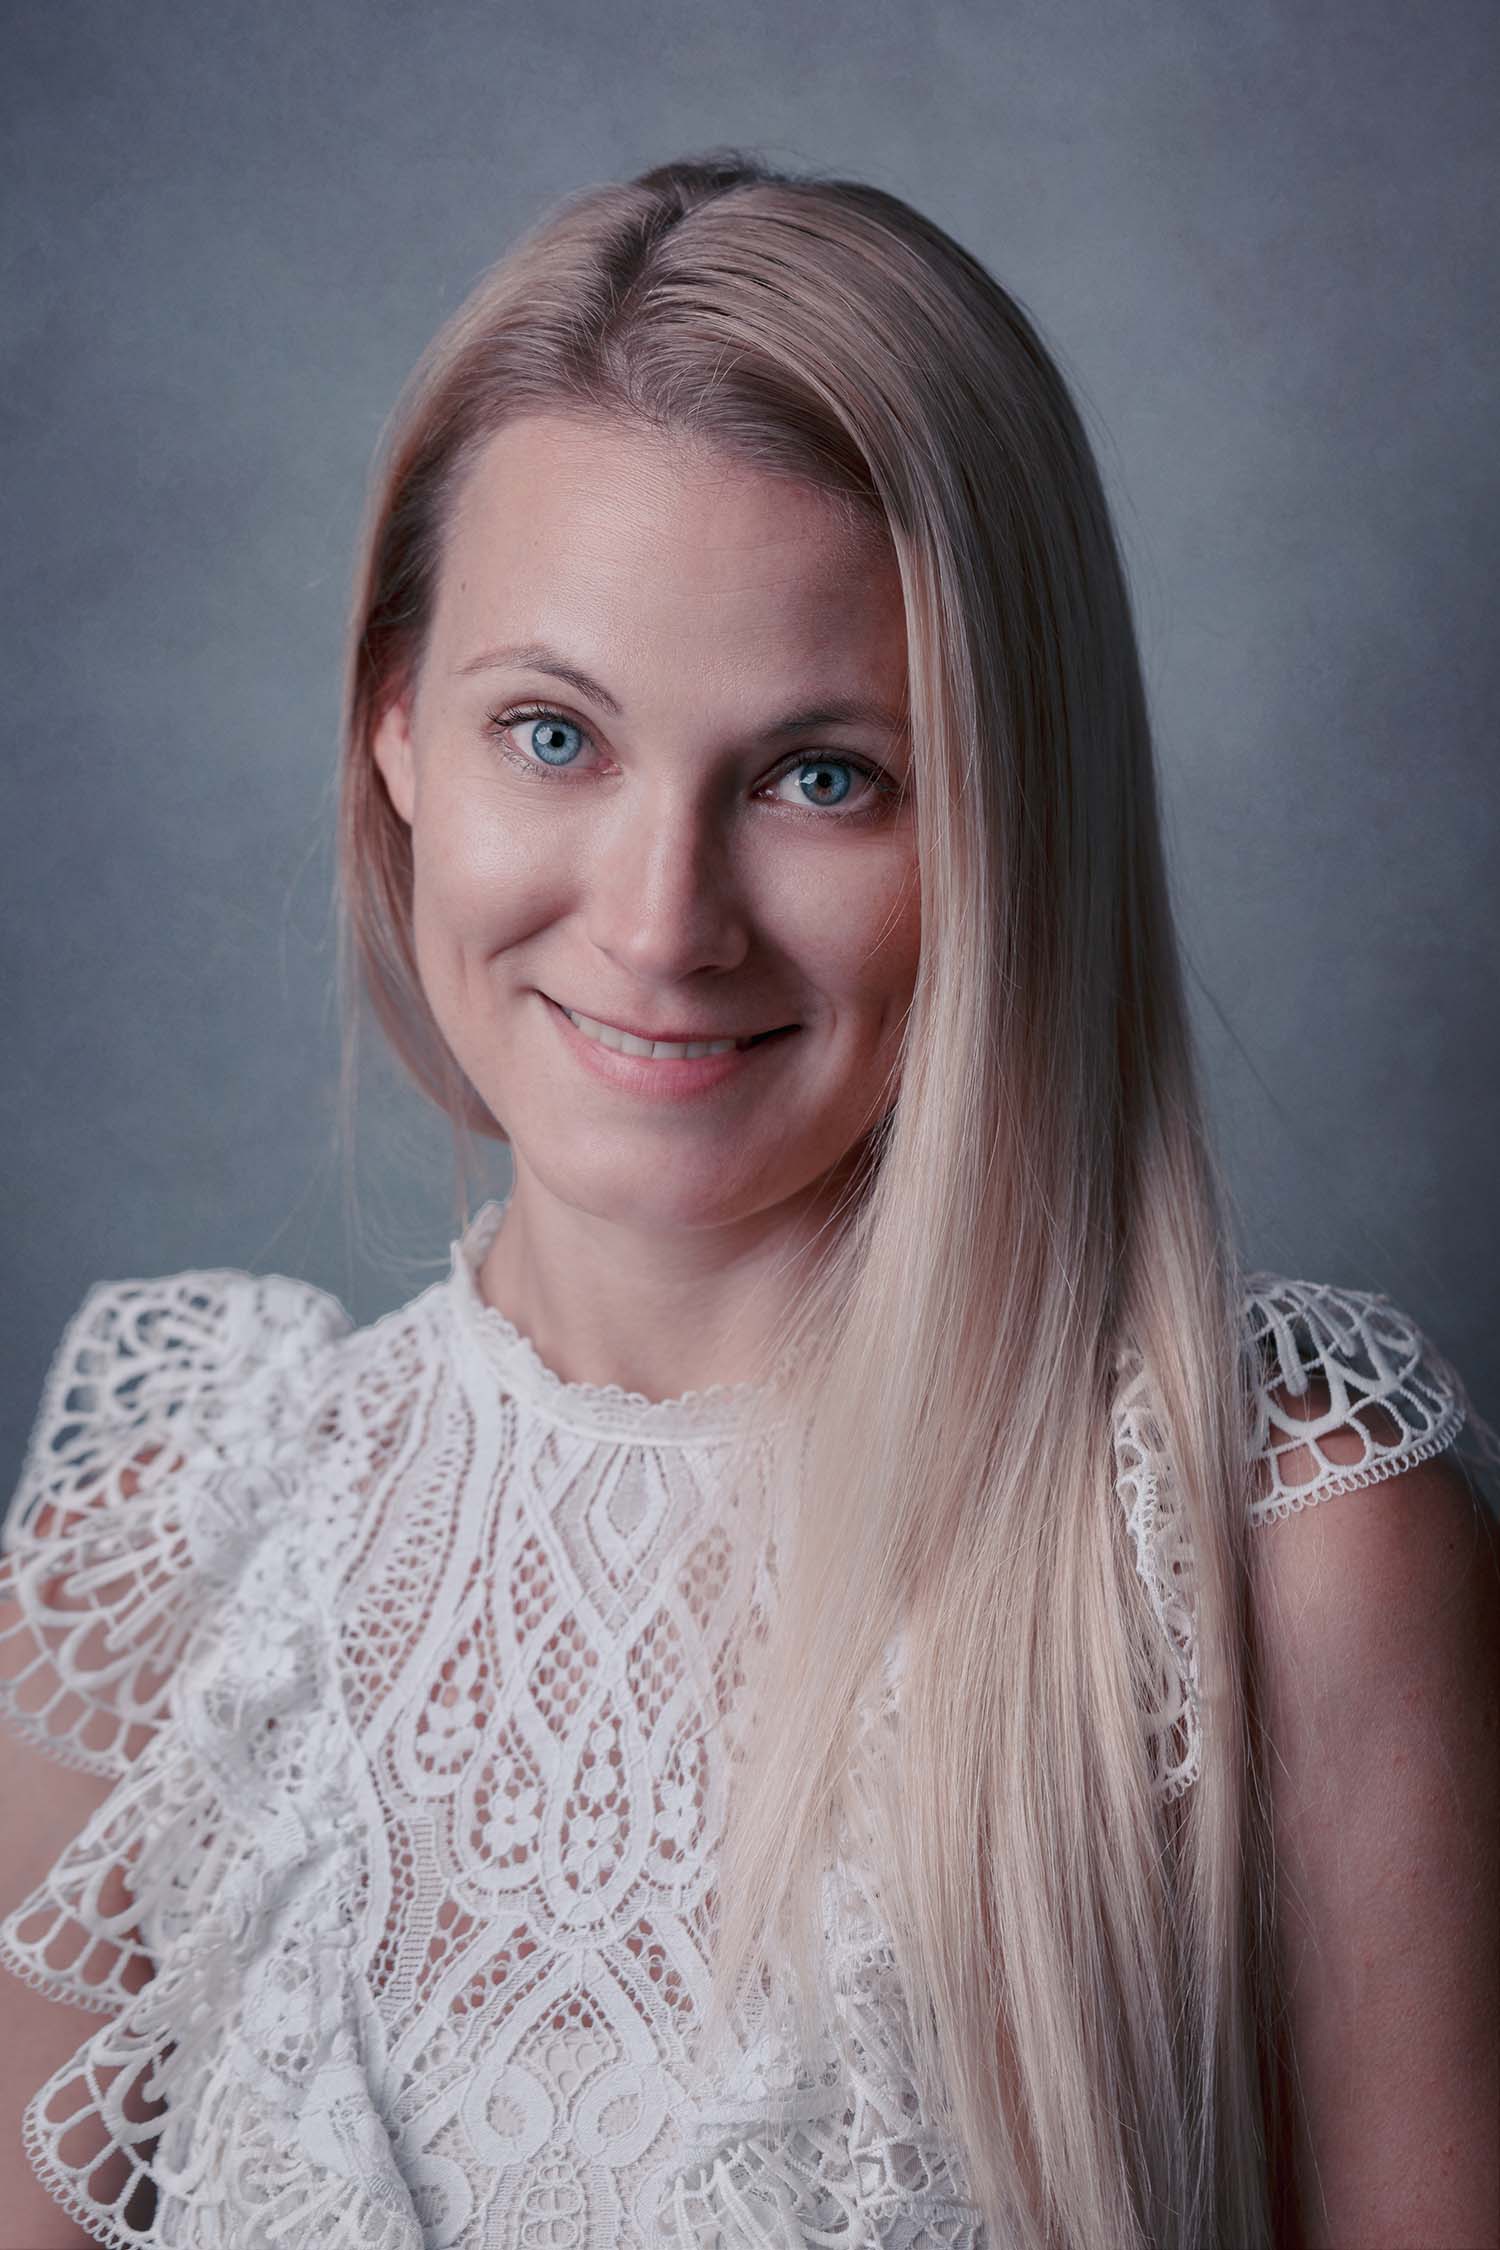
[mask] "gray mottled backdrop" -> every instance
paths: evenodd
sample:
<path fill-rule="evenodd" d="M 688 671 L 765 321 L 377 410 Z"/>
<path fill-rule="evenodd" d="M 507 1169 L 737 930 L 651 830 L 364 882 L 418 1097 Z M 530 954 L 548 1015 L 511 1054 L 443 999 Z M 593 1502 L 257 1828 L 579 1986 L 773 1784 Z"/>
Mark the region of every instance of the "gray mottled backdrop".
<path fill-rule="evenodd" d="M 558 0 L 527 10 L 474 0 L 14 0 L 0 10 L 4 567 L 4 1468 L 16 1464 L 57 1332 L 91 1281 L 217 1265 L 280 1268 L 332 1287 L 365 1319 L 434 1278 L 453 1230 L 447 1132 L 385 1071 L 368 1081 L 357 1148 L 358 1225 L 350 1225 L 337 1150 L 329 853 L 340 632 L 367 459 L 401 379 L 431 331 L 523 223 L 559 192 L 722 140 L 863 175 L 923 206 L 983 258 L 1032 311 L 1082 396 L 1127 542 L 1156 714 L 1181 917 L 1215 1109 L 1253 1255 L 1286 1271 L 1387 1290 L 1421 1318 L 1496 1412 L 1497 775 L 1496 108 L 1500 13 L 1466 0 L 1277 0 L 779 0 L 758 10 L 697 0 Z"/>

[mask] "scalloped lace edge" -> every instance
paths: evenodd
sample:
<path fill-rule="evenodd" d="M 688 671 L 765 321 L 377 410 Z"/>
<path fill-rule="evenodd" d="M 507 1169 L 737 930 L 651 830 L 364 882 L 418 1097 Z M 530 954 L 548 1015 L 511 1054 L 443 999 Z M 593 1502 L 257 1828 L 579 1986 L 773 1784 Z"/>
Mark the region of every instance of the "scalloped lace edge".
<path fill-rule="evenodd" d="M 1428 1437 L 1408 1441 L 1385 1458 L 1354 1467 L 1325 1470 L 1303 1487 L 1249 1503 L 1250 1523 L 1255 1527 L 1280 1520 L 1342 1493 L 1370 1487 L 1447 1450 L 1470 1417 L 1460 1404 L 1450 1407 Z"/>
<path fill-rule="evenodd" d="M 35 2177 L 66 2215 L 109 2250 L 149 2250 L 152 2235 L 133 2230 L 125 2232 L 108 2216 L 81 2196 L 74 2181 L 58 2165 L 47 2148 L 36 2119 L 35 2109 L 39 2094 L 34 2094 L 26 2104 L 21 2123 L 22 2148 Z"/>
<path fill-rule="evenodd" d="M 39 1900 L 35 1892 L 0 1923 L 0 1965 L 34 1990 L 106 2018 L 118 2015 L 121 2004 L 117 1996 L 94 1993 L 69 1981 L 66 1972 L 40 1968 L 17 1949 L 11 1931 L 11 1922 L 25 1916 Z"/>
<path fill-rule="evenodd" d="M 492 1199 L 480 1207 L 451 1247 L 451 1267 L 446 1290 L 457 1324 L 489 1342 L 536 1409 L 565 1422 L 575 1417 L 613 1435 L 637 1435 L 653 1443 L 700 1442 L 720 1432 L 733 1436 L 756 1403 L 774 1392 L 779 1374 L 790 1364 L 790 1357 L 775 1362 L 767 1379 L 749 1378 L 692 1388 L 657 1401 L 617 1383 L 599 1384 L 563 1378 L 545 1362 L 532 1339 L 480 1293 L 478 1265 L 494 1238 L 506 1207 L 505 1199 Z M 639 1431 L 624 1426 L 644 1417 Z"/>
<path fill-rule="evenodd" d="M 13 1732 L 31 1746 L 45 1752 L 58 1766 L 103 1780 L 115 1781 L 123 1778 L 126 1769 L 115 1764 L 109 1753 L 87 1752 L 70 1744 L 69 1739 L 55 1735 L 41 1724 L 36 1714 L 22 1709 L 9 1692 L 13 1682 L 0 1680 L 0 1714 Z"/>

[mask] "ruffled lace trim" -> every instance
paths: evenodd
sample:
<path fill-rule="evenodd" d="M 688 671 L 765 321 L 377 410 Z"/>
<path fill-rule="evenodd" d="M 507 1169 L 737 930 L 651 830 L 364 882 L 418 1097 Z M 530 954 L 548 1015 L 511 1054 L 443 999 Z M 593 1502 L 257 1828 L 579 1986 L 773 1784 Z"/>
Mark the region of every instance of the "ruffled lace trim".
<path fill-rule="evenodd" d="M 335 1301 L 301 1283 L 223 1271 L 96 1287 L 67 1327 L 51 1368 L 0 1564 L 0 1590 L 15 1602 L 0 1693 L 12 1722 L 55 1754 L 118 1782 L 32 1895 L 0 1923 L 0 1958 L 35 1986 L 110 2017 L 31 2099 L 22 2131 L 34 2170 L 68 2214 L 104 2244 L 322 2245 L 337 2250 L 420 2250 L 422 2234 L 365 2073 L 366 2020 L 349 1961 L 365 1873 L 351 1736 L 336 1692 L 314 1517 L 297 1502 L 307 1386 L 350 1322 Z"/>
<path fill-rule="evenodd" d="M 1465 1450 L 1484 1470 L 1500 1470 L 1500 1437 L 1475 1414 L 1458 1373 L 1403 1312 L 1379 1295 L 1257 1273 L 1247 1277 L 1243 1306 L 1245 1343 L 1254 1374 L 1252 1451 L 1267 1487 L 1249 1503 L 1250 1521 L 1261 1526 L 1332 1496 L 1375 1483 L 1446 1451 L 1467 1430 Z M 1137 1365 L 1116 1405 L 1116 1488 L 1162 1637 L 1156 1699 L 1147 1716 L 1148 1751 L 1159 1794 L 1170 1800 L 1196 1781 L 1201 1767 L 1201 1702 L 1192 1557 L 1164 1441 L 1147 1382 Z M 1351 1438 L 1360 1444 L 1356 1460 L 1340 1458 Z M 1282 1392 L 1299 1402 L 1296 1414 L 1278 1400 Z"/>
<path fill-rule="evenodd" d="M 748 1417 L 778 1380 L 779 1362 L 766 1383 L 747 1381 L 714 1384 L 657 1402 L 617 1384 L 599 1385 L 565 1380 L 544 1363 L 531 1339 L 481 1295 L 477 1271 L 503 1220 L 507 1199 L 494 1199 L 481 1206 L 451 1249 L 450 1294 L 456 1328 L 499 1373 L 508 1389 L 548 1418 L 582 1434 L 654 1444 L 697 1444 L 738 1434 Z"/>

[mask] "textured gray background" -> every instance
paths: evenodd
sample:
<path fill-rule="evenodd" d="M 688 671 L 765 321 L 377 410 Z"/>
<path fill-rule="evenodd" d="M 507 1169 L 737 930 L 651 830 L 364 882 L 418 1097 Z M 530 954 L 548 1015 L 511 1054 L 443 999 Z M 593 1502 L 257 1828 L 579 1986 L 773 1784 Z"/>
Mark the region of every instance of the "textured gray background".
<path fill-rule="evenodd" d="M 92 1280 L 226 1264 L 306 1275 L 368 1318 L 434 1278 L 453 1230 L 447 1132 L 385 1071 L 366 1084 L 350 1224 L 336 1145 L 329 848 L 340 629 L 365 470 L 380 424 L 420 346 L 521 224 L 561 191 L 723 140 L 859 173 L 916 201 L 982 257 L 1031 309 L 1082 396 L 1129 552 L 1157 721 L 1180 910 L 1216 1115 L 1254 1256 L 1285 1271 L 1387 1290 L 1457 1357 L 1487 1413 L 1500 1406 L 1494 1287 L 1497 943 L 1495 262 L 1499 10 L 1483 4 L 877 0 L 548 4 L 40 0 L 0 8 L 4 847 L 4 1458 L 17 1463 L 57 1332 Z"/>

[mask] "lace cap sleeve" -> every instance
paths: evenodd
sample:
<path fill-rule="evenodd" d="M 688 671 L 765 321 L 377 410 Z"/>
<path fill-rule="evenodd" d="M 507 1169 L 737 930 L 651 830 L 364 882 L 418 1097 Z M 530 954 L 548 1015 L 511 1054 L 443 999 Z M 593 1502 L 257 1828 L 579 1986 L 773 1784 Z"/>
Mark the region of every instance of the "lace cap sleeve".
<path fill-rule="evenodd" d="M 1252 1523 L 1264 1524 L 1343 1492 L 1368 1486 L 1454 1447 L 1483 1472 L 1500 1468 L 1500 1439 L 1475 1412 L 1459 1373 L 1406 1313 L 1382 1295 L 1259 1273 L 1248 1276 L 1245 1299 L 1247 1341 L 1252 1360 L 1255 1423 L 1251 1444 L 1261 1483 L 1249 1506 Z"/>
<path fill-rule="evenodd" d="M 1257 1485 L 1248 1502 L 1250 1522 L 1261 1526 L 1342 1492 L 1368 1486 L 1454 1447 L 1473 1465 L 1479 1491 L 1493 1509 L 1500 1494 L 1500 1437 L 1475 1413 L 1459 1374 L 1410 1318 L 1384 1296 L 1258 1272 L 1247 1276 L 1241 1311 L 1253 1417 L 1250 1440 Z M 1173 1469 L 1140 1363 L 1132 1359 L 1118 1404 L 1115 1437 L 1116 1489 L 1160 1634 L 1156 1692 L 1146 1718 L 1149 1758 L 1158 1794 L 1171 1800 L 1191 1786 L 1201 1768 L 1201 1709 L 1194 1563 Z"/>
<path fill-rule="evenodd" d="M 125 1773 L 159 1719 L 171 1677 L 204 1599 L 227 1576 L 242 1545 L 253 1480 L 233 1475 L 237 1460 L 274 1445 L 290 1393 L 318 1350 L 351 1326 L 346 1310 L 326 1293 L 287 1277 L 212 1270 L 95 1285 L 67 1323 L 49 1368 L 14 1500 L 0 1537 L 0 1715 L 65 1763 L 106 1776 Z"/>

